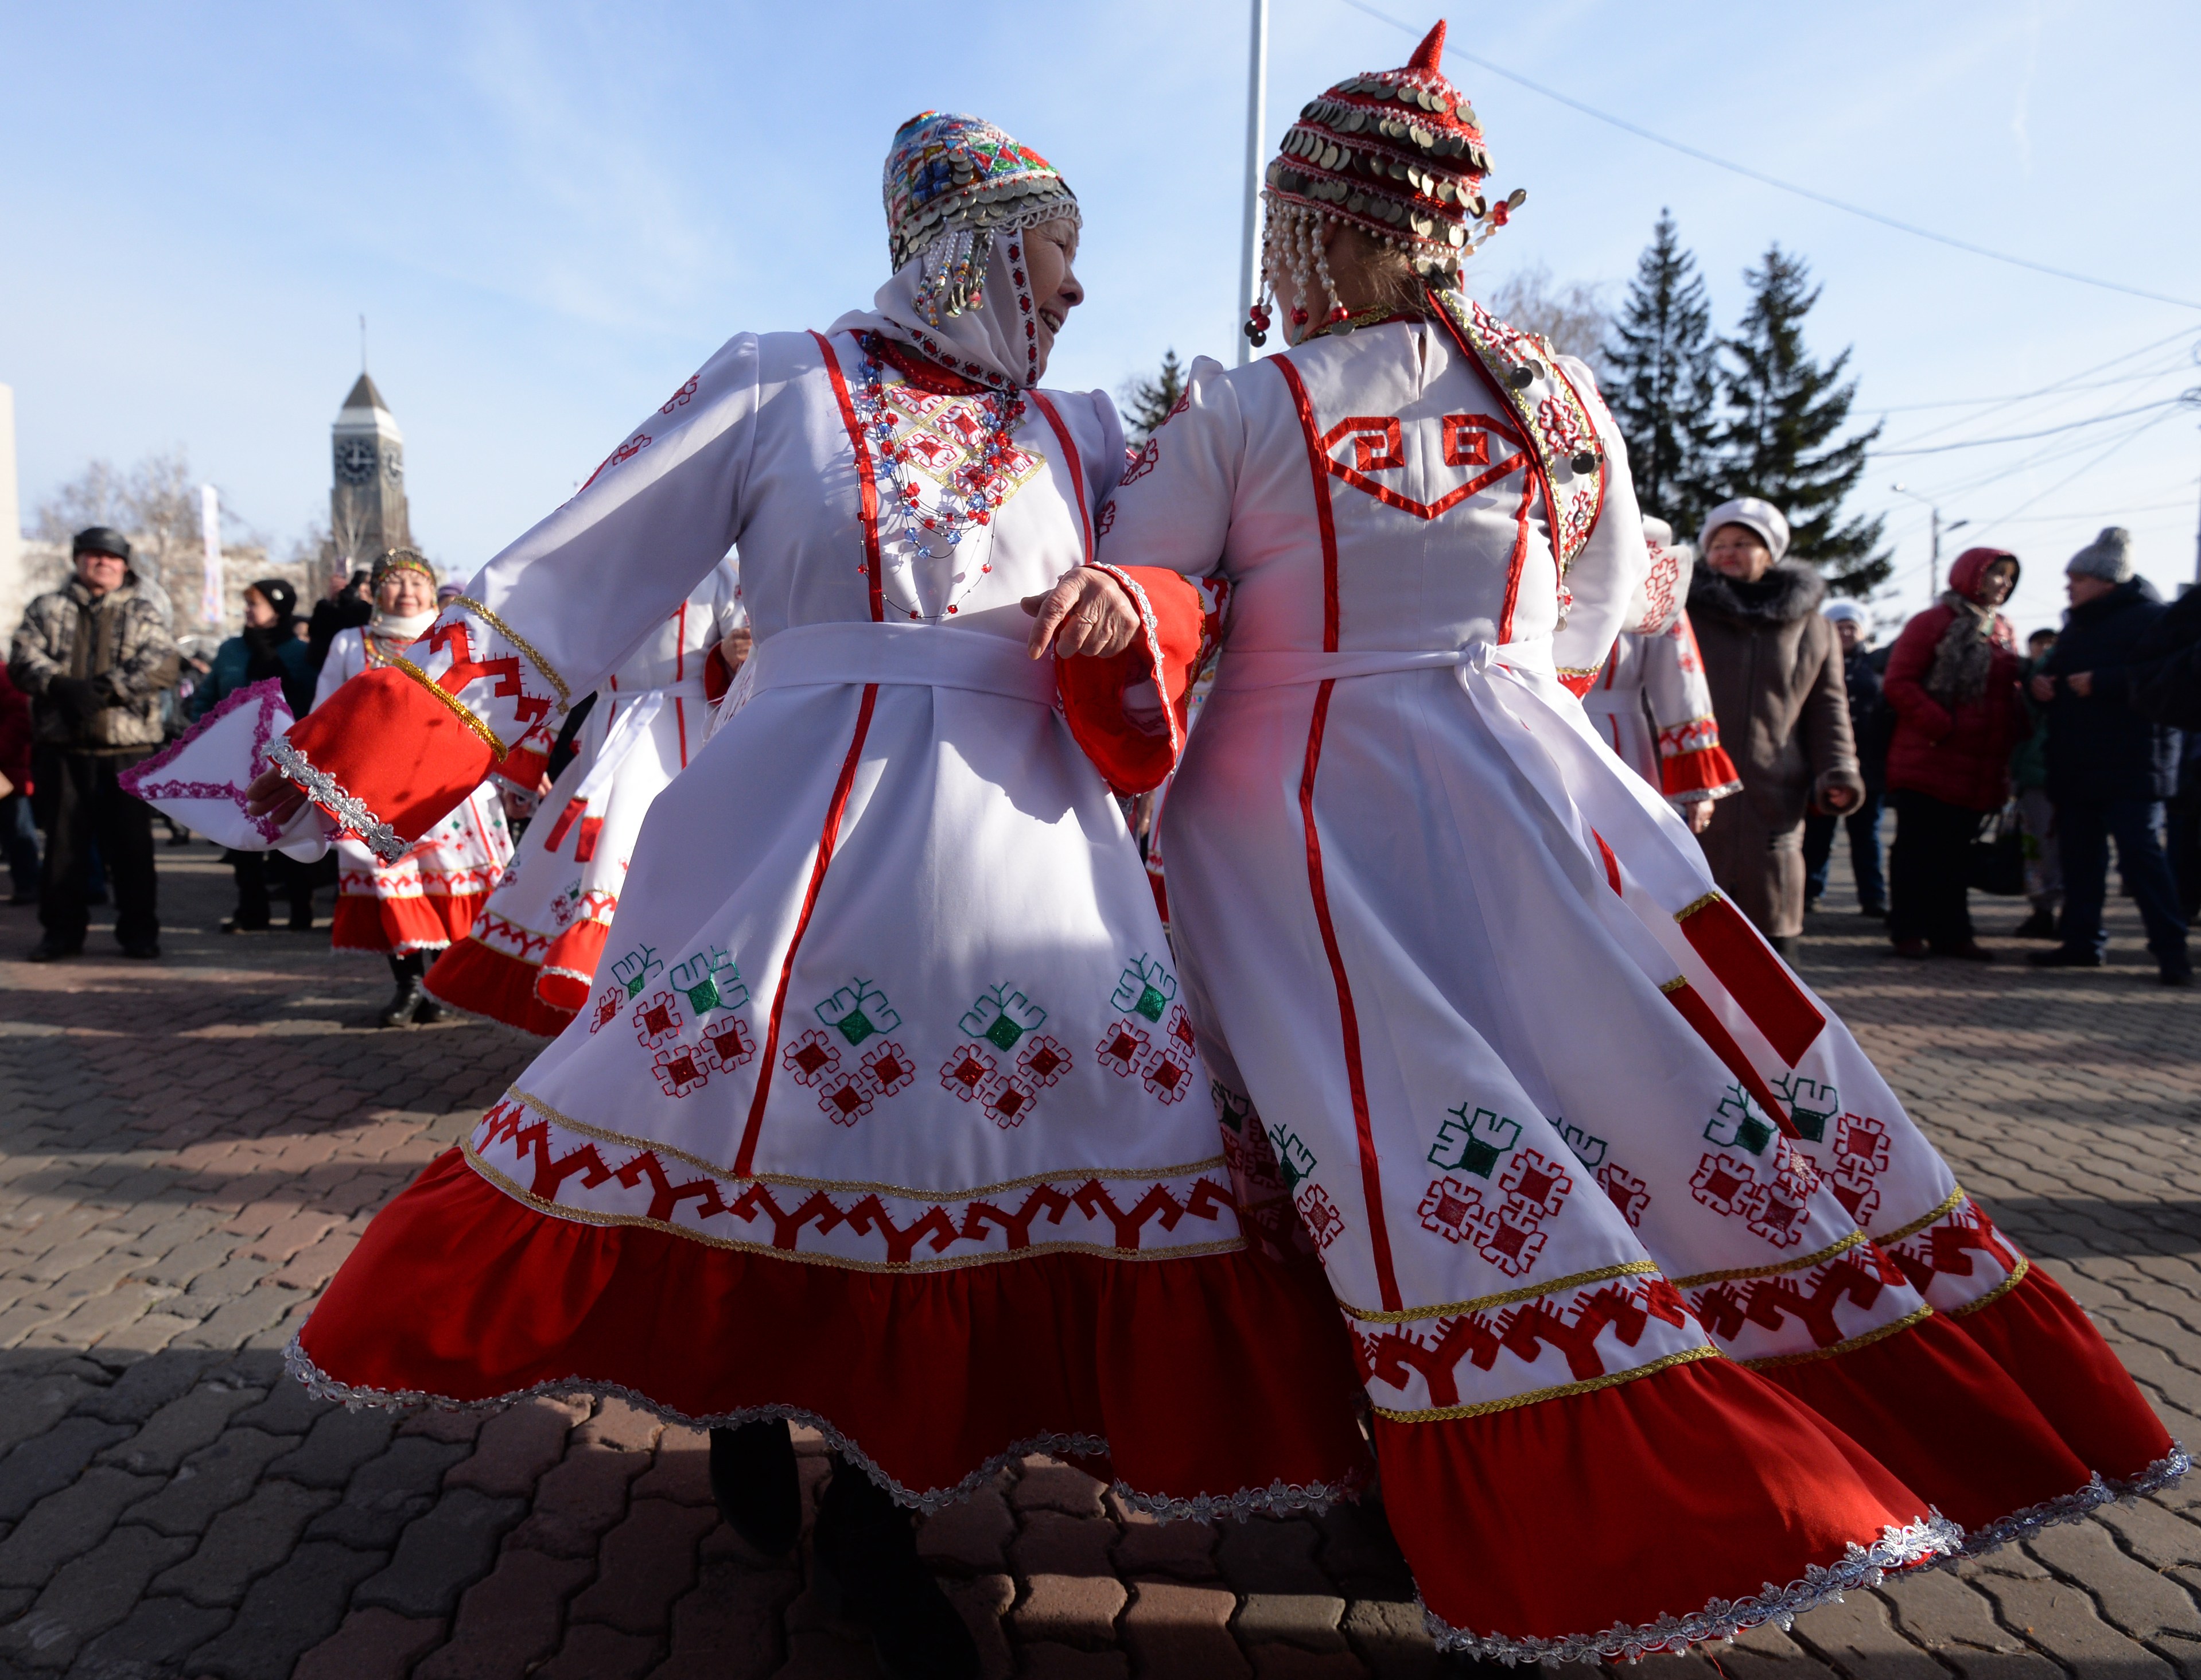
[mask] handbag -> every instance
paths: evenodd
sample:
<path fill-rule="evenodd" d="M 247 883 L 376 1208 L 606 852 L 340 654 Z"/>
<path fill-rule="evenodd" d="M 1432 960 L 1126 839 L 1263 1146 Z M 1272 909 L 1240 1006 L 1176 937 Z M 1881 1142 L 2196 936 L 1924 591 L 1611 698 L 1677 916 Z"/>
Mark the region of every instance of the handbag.
<path fill-rule="evenodd" d="M 1981 836 L 1970 843 L 1967 853 L 1967 885 L 1972 890 L 2002 896 L 2024 896 L 2026 890 L 2022 831 L 2014 800 L 1999 812 Z"/>

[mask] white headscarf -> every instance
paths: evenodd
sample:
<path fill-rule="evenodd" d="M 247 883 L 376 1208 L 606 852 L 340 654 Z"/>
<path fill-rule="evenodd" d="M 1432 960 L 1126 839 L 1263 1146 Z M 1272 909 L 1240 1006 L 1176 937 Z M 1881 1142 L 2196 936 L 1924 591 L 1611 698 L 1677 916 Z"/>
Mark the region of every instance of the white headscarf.
<path fill-rule="evenodd" d="M 911 346 L 945 368 L 999 390 L 1019 390 L 1036 385 L 1041 373 L 1037 313 L 1024 253 L 1026 233 L 1019 230 L 996 232 L 983 282 L 983 303 L 978 308 L 945 316 L 940 327 L 930 326 L 918 297 L 924 271 L 922 258 L 908 261 L 876 293 L 872 310 L 848 312 L 833 323 L 830 332 L 875 332 Z"/>

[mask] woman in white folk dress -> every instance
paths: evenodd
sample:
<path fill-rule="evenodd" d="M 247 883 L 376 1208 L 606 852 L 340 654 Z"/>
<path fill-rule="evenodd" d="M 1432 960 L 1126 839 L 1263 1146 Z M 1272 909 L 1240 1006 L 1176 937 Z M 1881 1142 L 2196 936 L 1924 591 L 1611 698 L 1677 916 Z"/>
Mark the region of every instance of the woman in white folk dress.
<path fill-rule="evenodd" d="M 338 894 L 332 931 L 332 948 L 382 953 L 388 958 L 396 990 L 379 1018 L 384 1027 L 398 1027 L 435 1019 L 439 1011 L 422 990 L 425 972 L 451 943 L 465 939 L 514 852 L 510 832 L 497 789 L 484 775 L 451 810 L 394 856 L 379 854 L 355 837 L 337 837 Z M 362 673 L 407 661 L 408 648 L 436 622 L 437 575 L 424 556 L 408 548 L 386 552 L 372 568 L 374 612 L 367 625 L 337 632 L 319 676 L 314 707 L 326 705 L 343 685 Z"/>
<path fill-rule="evenodd" d="M 1488 206 L 1480 128 L 1439 66 L 1441 24 L 1404 69 L 1347 79 L 1306 107 L 1269 174 L 1268 270 L 1291 349 L 1235 372 L 1196 363 L 1187 404 L 1157 432 L 1102 514 L 1101 563 L 1227 579 L 1230 608 L 1218 678 L 1164 813 L 1172 930 L 1202 1050 L 1251 1155 L 1265 1146 L 1327 1272 L 1371 1397 L 1388 1511 L 1443 1645 L 1509 1660 L 1633 1655 L 1783 1617 L 1955 1542 L 1951 1517 L 1981 1547 L 2179 1474 L 2186 1461 L 2086 1319 L 1967 1200 L 1852 1038 L 1715 891 L 1686 826 L 1593 732 L 1576 697 L 1598 673 L 1647 558 L 1619 438 L 1586 369 L 1453 292 L 1461 255 L 1520 201 Z M 1071 725 L 1126 787 L 1168 766 L 1160 737 L 1130 774 L 1144 670 L 1130 655 L 1065 662 Z M 1139 618 L 1190 620 L 1202 602 L 1147 570 L 1124 574 Z"/>
<path fill-rule="evenodd" d="M 416 673 L 385 671 L 296 727 L 273 755 L 335 822 L 390 848 L 440 817 L 506 749 L 589 689 L 737 542 L 754 647 L 709 745 L 653 804 L 636 847 L 595 1000 L 472 1131 L 378 1217 L 300 1333 L 293 1366 L 317 1390 L 364 1401 L 487 1401 L 541 1386 L 613 1389 L 714 1426 L 716 1477 L 745 1534 L 784 1549 L 800 1516 L 784 1419 L 814 1423 L 848 1461 L 826 1495 L 817 1548 L 896 1674 L 976 1672 L 977 1654 L 887 1501 L 930 1510 L 970 1493 L 1007 1457 L 1039 1449 L 1082 1456 L 1136 1508 L 1183 1517 L 1293 1508 L 1337 1495 L 1365 1473 L 1348 1345 L 1321 1293 L 1247 1244 L 1233 1205 L 1212 1101 L 1142 865 L 1113 800 L 1054 709 L 1057 661 L 1028 656 L 1024 606 L 1089 557 L 1094 508 L 1124 469 L 1121 430 L 1108 398 L 1036 389 L 1054 336 L 1076 303 L 1077 202 L 1047 162 L 984 122 L 927 113 L 898 132 L 885 175 L 893 273 L 874 304 L 822 332 L 738 335 L 644 418 L 571 502 L 491 561 L 439 620 Z M 1112 649 L 1107 632 L 1071 624 L 1060 649 Z"/>
<path fill-rule="evenodd" d="M 702 747 L 713 705 L 740 660 L 744 621 L 737 564 L 729 556 L 600 685 L 578 731 L 577 749 L 549 791 L 469 934 L 436 962 L 423 982 L 428 996 L 445 1007 L 542 1038 L 555 1037 L 589 1001 L 643 819 L 650 805 Z M 540 773 L 548 755 L 525 751 L 507 761 L 505 773 Z"/>

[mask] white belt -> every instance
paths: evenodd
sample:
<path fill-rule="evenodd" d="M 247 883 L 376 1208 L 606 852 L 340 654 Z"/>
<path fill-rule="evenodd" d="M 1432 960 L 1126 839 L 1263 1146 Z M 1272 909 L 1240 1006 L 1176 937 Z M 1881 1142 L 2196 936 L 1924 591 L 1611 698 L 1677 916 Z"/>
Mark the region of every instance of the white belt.
<path fill-rule="evenodd" d="M 701 674 L 668 685 L 641 690 L 620 690 L 607 688 L 599 691 L 598 704 L 610 704 L 617 711 L 598 753 L 572 797 L 586 802 L 598 800 L 607 789 L 621 762 L 646 736 L 667 700 L 705 702 L 707 697 Z"/>
<path fill-rule="evenodd" d="M 1228 645 L 1218 669 L 1218 688 L 1267 688 L 1304 684 L 1423 669 L 1453 669 L 1464 683 L 1494 665 L 1555 678 L 1552 643 L 1549 637 L 1497 644 L 1494 630 L 1485 620 L 1469 626 L 1467 639 L 1453 649 L 1321 651 L 1294 649 L 1259 649 Z"/>
<path fill-rule="evenodd" d="M 760 640 L 721 709 L 721 720 L 765 689 L 878 684 L 962 690 L 992 694 L 1052 707 L 1058 696 L 1054 658 L 1032 660 L 1022 642 L 982 632 L 921 626 L 847 621 L 796 626 Z"/>

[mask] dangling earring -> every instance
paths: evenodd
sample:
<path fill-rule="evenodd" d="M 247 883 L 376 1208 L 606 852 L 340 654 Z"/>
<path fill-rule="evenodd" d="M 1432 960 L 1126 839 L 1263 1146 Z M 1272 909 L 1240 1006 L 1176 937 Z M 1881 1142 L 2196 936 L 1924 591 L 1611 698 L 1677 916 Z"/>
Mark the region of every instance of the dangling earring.
<path fill-rule="evenodd" d="M 1242 331 L 1253 347 L 1259 348 L 1265 344 L 1269 328 L 1271 324 L 1271 314 L 1265 298 L 1253 303 Z"/>

